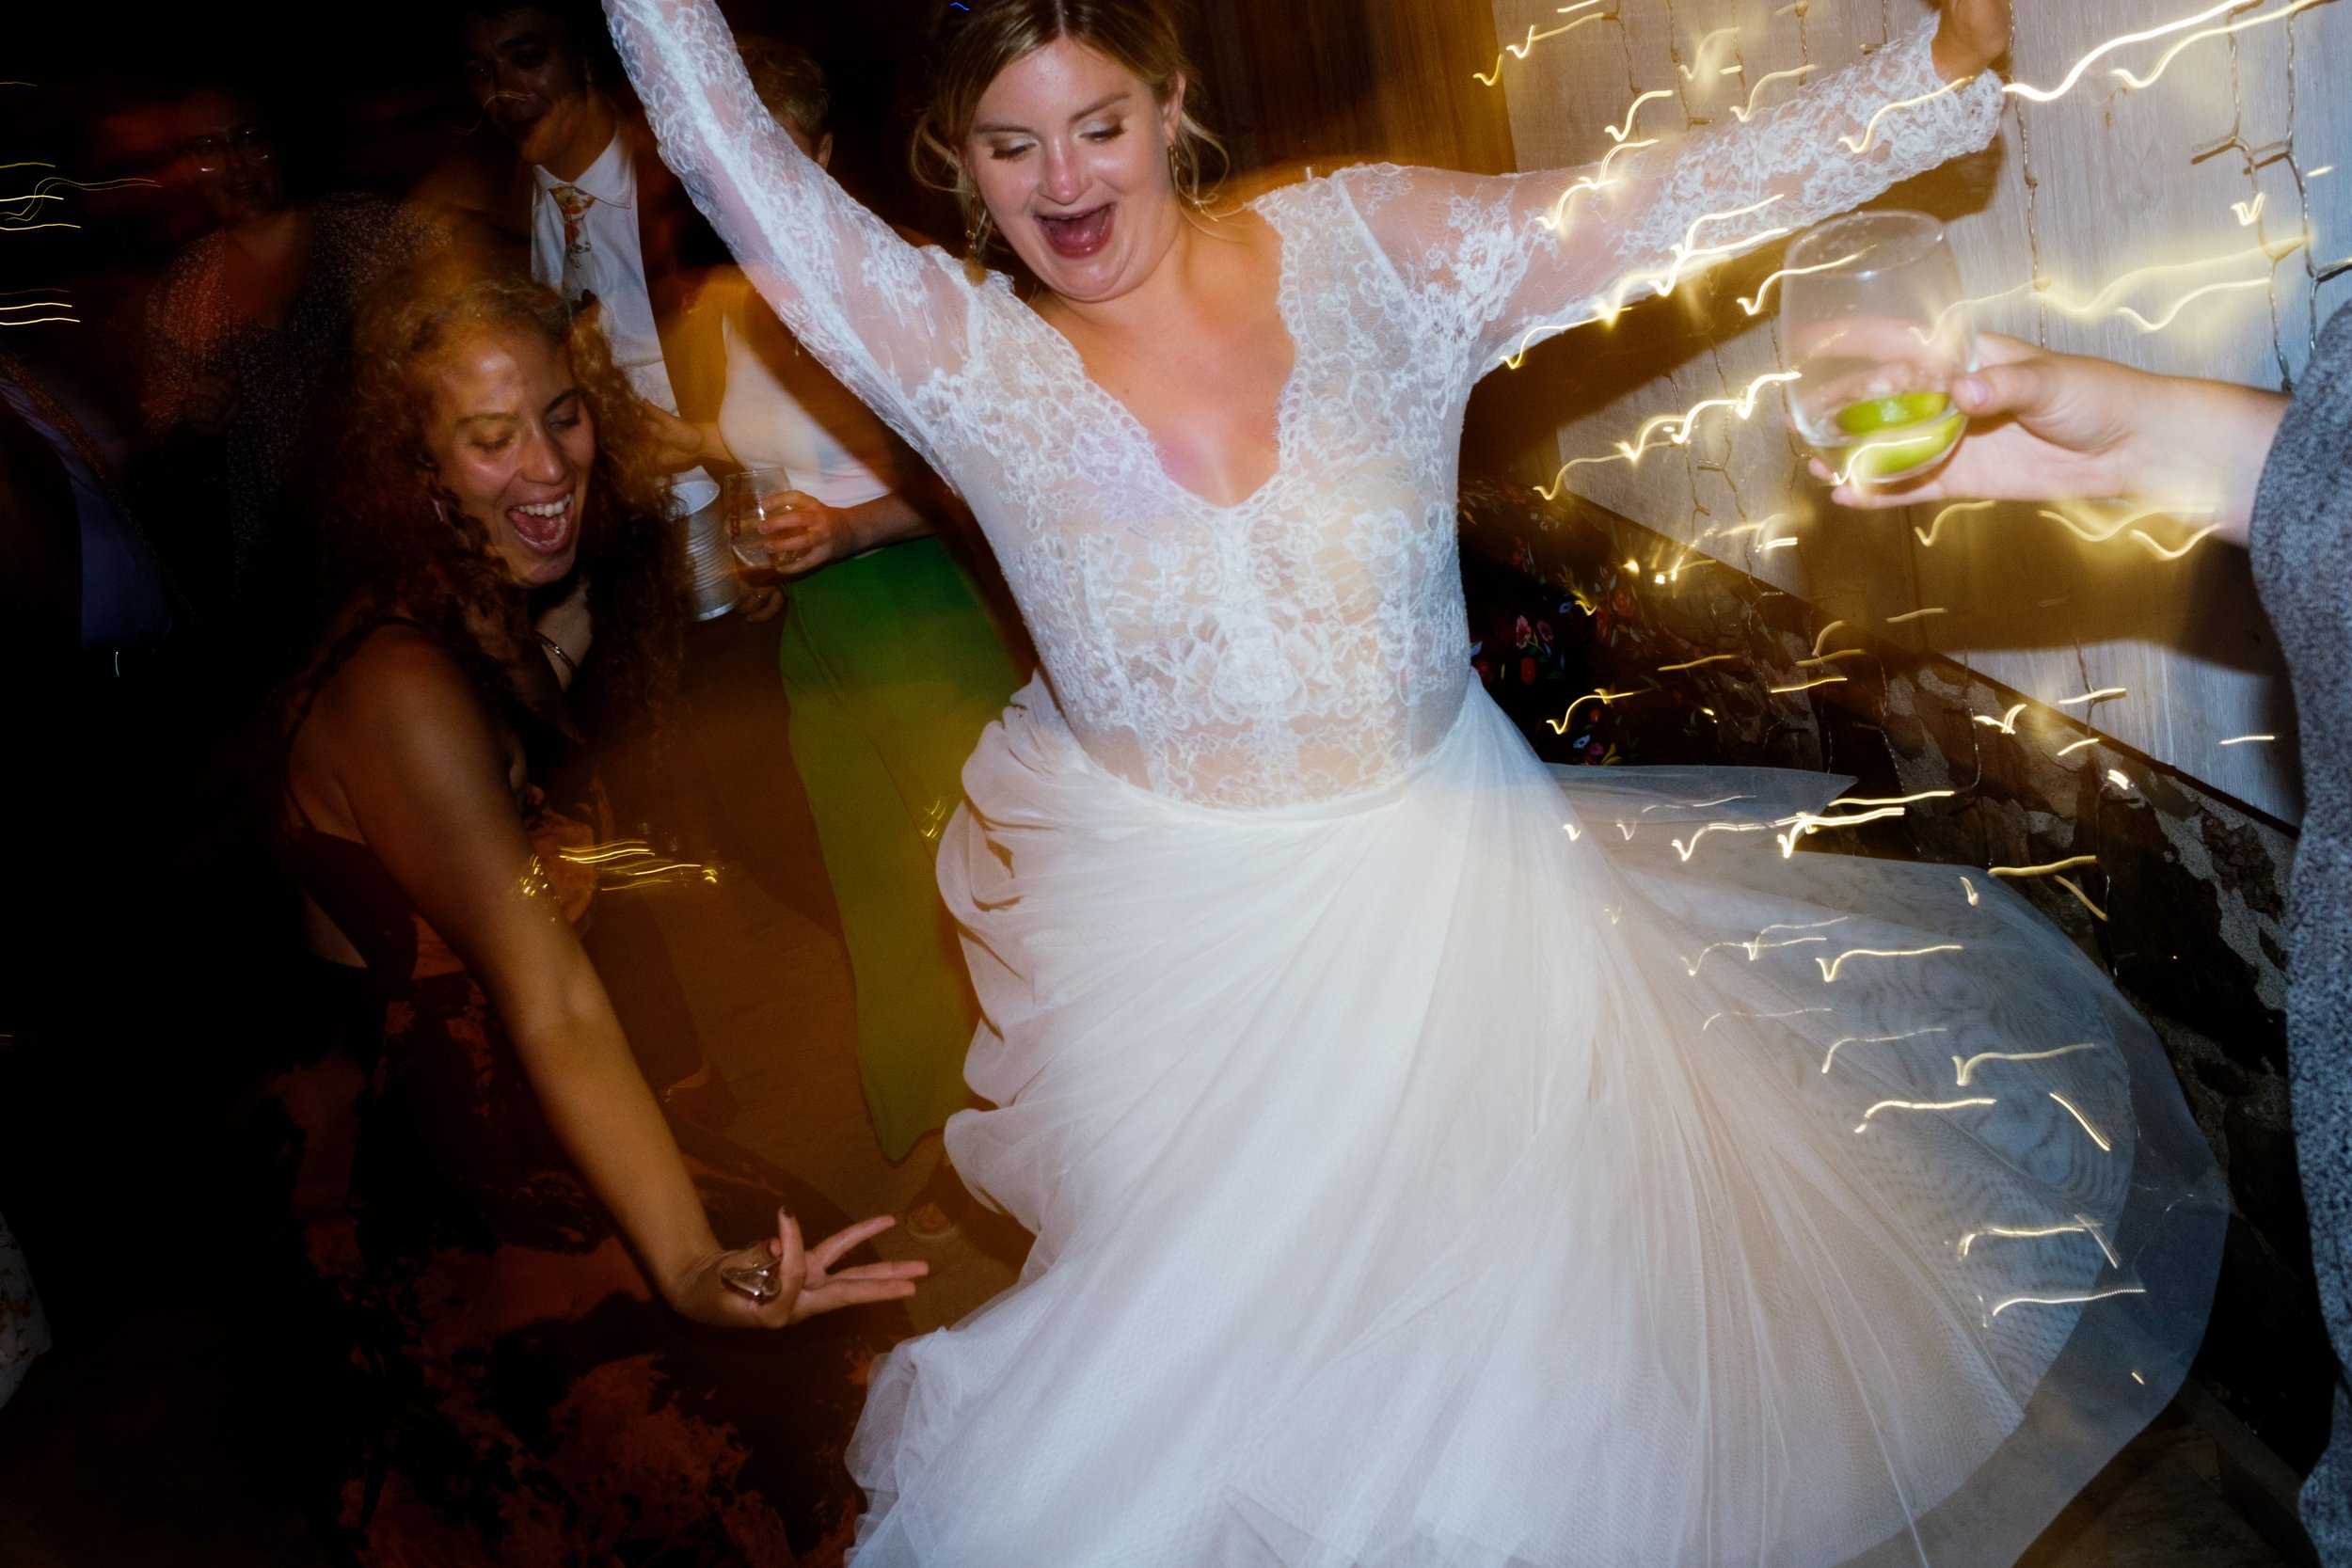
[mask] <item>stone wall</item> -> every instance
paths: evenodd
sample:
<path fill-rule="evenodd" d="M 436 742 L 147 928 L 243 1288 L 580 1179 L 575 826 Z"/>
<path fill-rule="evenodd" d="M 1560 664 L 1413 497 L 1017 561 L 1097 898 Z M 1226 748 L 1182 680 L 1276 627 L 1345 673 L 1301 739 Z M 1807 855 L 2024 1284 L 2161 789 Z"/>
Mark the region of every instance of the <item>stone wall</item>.
<path fill-rule="evenodd" d="M 2284 885 L 2295 839 L 2286 826 L 1955 662 L 1865 633 L 1768 584 L 1571 495 L 1552 503 L 1517 486 L 1475 486 L 1464 496 L 1466 567 L 1482 677 L 1543 753 L 1556 761 L 1772 765 L 1853 774 L 1859 795 L 1894 797 L 1952 790 L 1866 828 L 1817 834 L 1806 847 L 1987 866 L 2035 867 L 2090 858 L 2011 882 L 2101 964 L 2153 1022 L 2230 1183 L 2233 1209 L 2220 1291 L 2198 1372 L 2290 1464 L 2307 1466 L 2326 1436 L 2328 1375 L 2290 1131 L 2284 1057 Z"/>

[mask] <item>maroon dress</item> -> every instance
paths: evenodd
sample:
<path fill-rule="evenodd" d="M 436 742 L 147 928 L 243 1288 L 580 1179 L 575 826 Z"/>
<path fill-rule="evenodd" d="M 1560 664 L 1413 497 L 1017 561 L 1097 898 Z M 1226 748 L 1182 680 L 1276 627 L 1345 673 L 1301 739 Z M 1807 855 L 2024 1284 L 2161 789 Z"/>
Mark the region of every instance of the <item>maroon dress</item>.
<path fill-rule="evenodd" d="M 304 823 L 287 847 L 302 884 L 365 957 L 381 1032 L 276 1085 L 292 1143 L 296 1220 L 310 1273 L 354 1363 L 352 1442 L 337 1522 L 360 1561 L 377 1564 L 829 1564 L 842 1560 L 861 1498 L 840 1457 L 863 1402 L 867 1365 L 910 1329 L 896 1304 L 833 1312 L 784 1330 L 717 1330 L 687 1323 L 662 1303 L 550 1128 L 490 1000 L 364 843 L 330 835 Z M 771 1232 L 781 1205 L 814 1237 L 847 1223 L 818 1194 L 720 1138 L 672 1123 L 718 1236 L 739 1245 Z M 523 802 L 523 824 L 575 926 L 590 916 L 594 875 L 559 852 L 594 840 L 592 800 L 560 812 L 533 786 Z"/>

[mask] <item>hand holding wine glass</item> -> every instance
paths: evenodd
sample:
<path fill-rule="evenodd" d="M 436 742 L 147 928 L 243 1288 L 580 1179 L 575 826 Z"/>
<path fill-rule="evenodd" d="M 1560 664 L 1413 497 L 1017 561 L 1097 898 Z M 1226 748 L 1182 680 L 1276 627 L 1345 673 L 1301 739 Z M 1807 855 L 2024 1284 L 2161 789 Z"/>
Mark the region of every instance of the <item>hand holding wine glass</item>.
<path fill-rule="evenodd" d="M 1789 404 L 1798 430 L 1840 488 L 1864 490 L 1902 484 L 1932 471 L 1951 455 L 1968 421 L 1952 401 L 1953 385 L 1977 368 L 1976 342 L 1956 264 L 1939 223 L 1924 214 L 1894 211 L 1858 214 L 1822 225 L 1790 246 L 1781 288 L 1785 352 L 1798 378 L 1789 388 Z"/>

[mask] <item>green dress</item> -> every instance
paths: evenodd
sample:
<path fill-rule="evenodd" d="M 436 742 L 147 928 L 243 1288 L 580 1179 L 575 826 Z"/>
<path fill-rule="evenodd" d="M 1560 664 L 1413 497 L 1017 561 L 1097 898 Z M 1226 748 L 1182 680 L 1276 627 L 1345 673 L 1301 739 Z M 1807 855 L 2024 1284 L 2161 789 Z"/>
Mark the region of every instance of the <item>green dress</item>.
<path fill-rule="evenodd" d="M 790 746 L 809 800 L 839 912 L 856 990 L 857 1049 L 864 1090 L 883 1151 L 893 1162 L 970 1100 L 961 1070 L 977 1014 L 954 927 L 938 895 L 933 864 L 940 833 L 961 797 L 961 766 L 1021 681 L 978 594 L 940 540 L 924 538 L 885 546 L 825 568 L 791 585 L 779 657 L 790 708 Z"/>

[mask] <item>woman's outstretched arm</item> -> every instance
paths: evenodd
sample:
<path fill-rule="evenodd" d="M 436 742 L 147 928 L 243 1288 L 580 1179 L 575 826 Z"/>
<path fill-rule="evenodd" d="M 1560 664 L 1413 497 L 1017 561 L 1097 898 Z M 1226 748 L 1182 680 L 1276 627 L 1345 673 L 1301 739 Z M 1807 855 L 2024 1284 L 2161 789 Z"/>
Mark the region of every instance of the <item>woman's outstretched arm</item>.
<path fill-rule="evenodd" d="M 2007 45 L 2008 0 L 1947 0 L 1945 11 L 1857 63 L 1817 80 L 1779 103 L 1655 150 L 1629 152 L 1587 168 L 1484 178 L 1433 170 L 1356 171 L 1350 193 L 1407 287 L 1428 300 L 1433 328 L 1455 339 L 1474 377 L 1543 338 L 1667 292 L 1715 260 L 1856 205 L 1899 182 L 1988 144 L 1997 130 L 2002 93 L 1988 63 Z"/>
<path fill-rule="evenodd" d="M 937 465 L 915 410 L 914 394 L 936 372 L 957 371 L 966 356 L 975 290 L 959 264 L 935 248 L 916 248 L 851 198 L 785 134 L 759 100 L 715 0 L 605 0 L 616 46 L 657 135 L 662 156 L 729 245 L 755 287 L 812 355 Z"/>
<path fill-rule="evenodd" d="M 777 1326 L 841 1305 L 907 1296 L 922 1264 L 869 1264 L 827 1277 L 834 1259 L 890 1222 L 867 1221 L 803 1252 L 797 1229 L 780 1217 L 778 1235 L 730 1253 L 715 1238 L 669 1129 L 637 1067 L 601 984 L 548 885 L 509 794 L 506 748 L 470 684 L 450 658 L 422 637 L 390 629 L 378 633 L 325 690 L 305 729 L 305 745 L 323 746 L 355 827 L 393 878 L 476 976 L 496 1007 L 550 1126 L 669 1304 L 691 1319 L 725 1326 Z M 718 1275 L 723 1263 L 757 1264 L 762 1250 L 782 1258 L 784 1291 L 762 1305 L 728 1291 Z"/>

